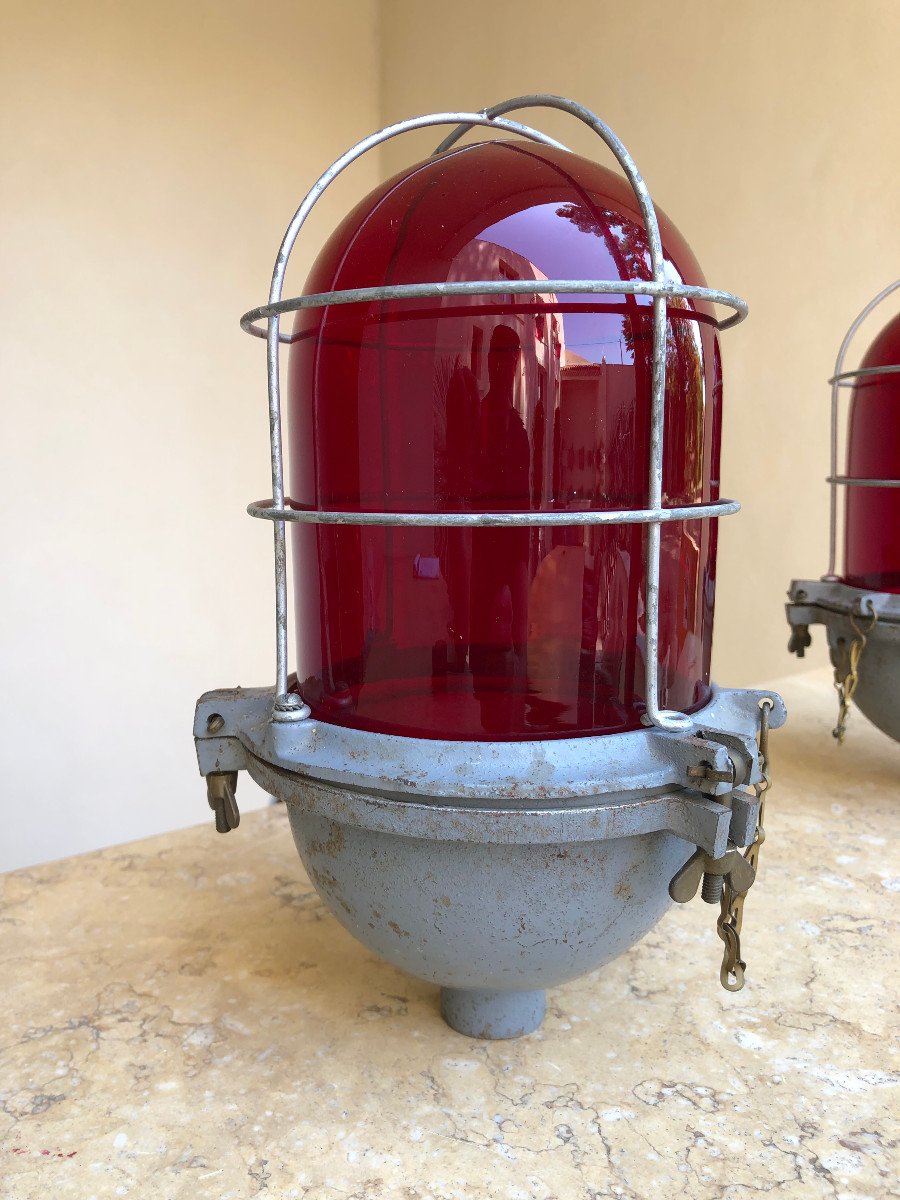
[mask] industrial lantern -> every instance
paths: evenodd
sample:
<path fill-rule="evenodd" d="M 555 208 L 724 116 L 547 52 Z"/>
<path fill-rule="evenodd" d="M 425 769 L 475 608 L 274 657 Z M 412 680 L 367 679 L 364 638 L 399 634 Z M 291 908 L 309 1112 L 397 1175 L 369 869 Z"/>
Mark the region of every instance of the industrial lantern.
<path fill-rule="evenodd" d="M 839 350 L 832 384 L 831 453 L 830 557 L 828 570 L 821 580 L 794 580 L 790 586 L 787 616 L 792 632 L 788 648 L 802 658 L 810 641 L 809 624 L 824 624 L 839 697 L 839 714 L 834 736 L 842 742 L 851 700 L 880 730 L 900 741 L 900 425 L 900 313 L 874 339 L 857 370 L 844 371 L 844 363 L 851 340 L 870 313 L 900 287 L 899 279 L 874 298 L 853 322 Z M 838 474 L 840 410 L 840 389 L 851 388 L 846 440 L 846 475 Z M 837 574 L 838 489 L 845 491 L 843 575 Z"/>
<path fill-rule="evenodd" d="M 274 523 L 276 573 L 277 680 L 275 688 L 208 692 L 198 703 L 194 738 L 220 830 L 236 825 L 235 780 L 241 768 L 287 804 L 298 850 L 323 900 L 350 931 L 397 966 L 442 986 L 442 1011 L 452 1027 L 474 1036 L 509 1037 L 537 1027 L 544 1011 L 544 988 L 600 966 L 648 932 L 670 903 L 696 894 L 719 906 L 723 985 L 734 991 L 744 982 L 739 937 L 743 899 L 754 878 L 761 833 L 767 732 L 785 719 L 775 694 L 718 689 L 709 679 L 718 518 L 739 508 L 718 496 L 722 380 L 716 332 L 747 315 L 743 301 L 707 288 L 691 250 L 655 207 L 626 149 L 595 114 L 559 97 L 532 95 L 477 113 L 438 113 L 393 125 L 352 148 L 323 175 L 296 212 L 279 251 L 268 304 L 242 318 L 245 329 L 267 339 L 273 496 L 248 510 Z M 432 155 L 368 194 L 326 242 L 300 298 L 281 299 L 286 262 L 309 211 L 335 176 L 366 151 L 403 132 L 443 124 L 457 126 Z M 530 105 L 559 109 L 582 120 L 615 153 L 625 180 L 504 114 Z M 288 345 L 289 498 L 283 476 L 279 344 Z M 288 673 L 287 524 L 292 526 L 296 636 L 295 672 Z M 509 139 L 459 145 L 471 126 L 485 126 Z M 734 310 L 719 323 L 713 305 Z"/>

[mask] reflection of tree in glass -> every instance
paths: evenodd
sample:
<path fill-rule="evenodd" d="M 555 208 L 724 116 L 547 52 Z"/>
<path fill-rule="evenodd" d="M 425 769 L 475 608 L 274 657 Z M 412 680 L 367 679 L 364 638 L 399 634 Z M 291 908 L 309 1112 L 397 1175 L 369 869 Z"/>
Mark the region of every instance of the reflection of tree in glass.
<path fill-rule="evenodd" d="M 598 206 L 590 208 L 570 202 L 557 209 L 557 215 L 572 221 L 581 232 L 592 234 L 603 239 L 613 257 L 623 279 L 633 278 L 650 279 L 652 275 L 646 230 L 640 224 L 622 221 L 621 214 Z"/>
<path fill-rule="evenodd" d="M 668 447 L 664 446 L 664 480 L 677 495 L 676 500 L 689 503 L 701 500 L 703 485 L 703 458 L 702 451 L 706 412 L 702 349 L 697 322 L 688 316 L 667 319 L 666 330 L 666 392 L 667 408 L 666 435 Z M 690 302 L 686 298 L 668 298 L 667 309 L 691 310 Z M 685 397 L 683 404 L 677 402 L 676 397 Z"/>
<path fill-rule="evenodd" d="M 666 396 L 667 402 L 666 443 L 670 453 L 665 455 L 664 477 L 672 499 L 689 502 L 701 499 L 702 479 L 702 457 L 698 452 L 703 442 L 704 400 L 702 352 L 695 322 L 687 316 L 666 320 Z M 653 278 L 646 229 L 639 223 L 622 220 L 621 215 L 599 206 L 592 208 L 569 202 L 556 210 L 558 215 L 573 222 L 580 231 L 599 237 L 604 241 L 623 279 L 648 279 Z M 639 315 L 623 318 L 622 338 L 634 357 L 635 365 L 650 364 L 652 345 L 652 327 L 649 301 L 639 305 Z M 683 424 L 673 425 L 673 414 L 680 406 L 670 403 L 677 396 L 685 396 Z M 694 312 L 689 299 L 668 298 L 667 308 Z M 686 463 L 694 464 L 690 479 L 683 476 Z"/>
<path fill-rule="evenodd" d="M 663 464 L 664 504 L 697 502 L 703 498 L 703 449 L 707 419 L 703 351 L 695 307 L 687 298 L 670 298 L 667 303 L 665 358 L 666 411 Z M 597 645 L 604 669 L 627 694 L 641 694 L 637 640 L 627 642 L 624 659 L 611 652 L 620 615 L 612 598 L 617 596 L 619 571 L 624 570 L 629 595 L 624 598 L 626 611 L 639 611 L 638 593 L 643 590 L 642 535 L 633 528 L 597 529 L 592 532 L 599 591 L 608 601 L 585 621 L 583 651 Z M 632 356 L 635 370 L 635 409 L 617 413 L 609 458 L 613 488 L 618 496 L 629 494 L 630 505 L 647 503 L 646 458 L 649 451 L 649 413 L 652 346 L 652 300 L 625 293 L 621 337 Z M 652 272 L 647 235 L 644 226 L 598 205 L 570 203 L 557 208 L 557 215 L 573 222 L 580 231 L 602 239 L 621 279 L 651 280 Z M 687 622 L 698 600 L 693 574 L 707 522 L 697 522 L 695 538 L 688 528 L 664 530 L 663 555 L 670 563 L 663 568 L 664 619 Z M 661 681 L 664 690 L 674 683 L 679 665 L 679 650 L 661 662 Z M 690 565 L 686 572 L 679 569 L 679 555 L 688 552 Z M 635 632 L 644 628 L 644 614 L 640 614 Z"/>

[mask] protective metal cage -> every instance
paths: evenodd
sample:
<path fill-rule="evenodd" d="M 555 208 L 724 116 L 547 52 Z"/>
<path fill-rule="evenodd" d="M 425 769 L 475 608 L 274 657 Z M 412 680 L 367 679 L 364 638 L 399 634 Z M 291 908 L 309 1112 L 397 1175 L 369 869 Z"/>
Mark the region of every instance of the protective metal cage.
<path fill-rule="evenodd" d="M 628 151 L 611 129 L 590 110 L 563 97 L 535 94 L 515 98 L 478 112 L 441 112 L 401 121 L 365 138 L 336 160 L 311 188 L 289 224 L 275 262 L 268 303 L 243 315 L 240 326 L 249 334 L 266 339 L 272 487 L 272 498 L 248 505 L 249 515 L 274 522 L 276 646 L 275 718 L 283 721 L 307 716 L 309 710 L 288 693 L 286 522 L 359 525 L 455 527 L 643 524 L 647 526 L 645 629 L 646 640 L 645 671 L 646 719 L 651 726 L 670 732 L 691 730 L 694 721 L 688 714 L 660 709 L 658 672 L 659 628 L 660 526 L 666 522 L 719 517 L 736 513 L 741 506 L 733 500 L 666 508 L 662 503 L 663 434 L 665 409 L 665 349 L 667 298 L 699 300 L 733 309 L 731 315 L 715 324 L 722 331 L 746 318 L 747 303 L 727 292 L 667 281 L 659 225 L 649 191 Z M 647 295 L 653 297 L 653 338 L 647 508 L 607 511 L 410 513 L 354 512 L 303 508 L 285 498 L 280 387 L 279 345 L 292 340 L 280 330 L 280 316 L 301 309 L 359 302 L 496 293 L 534 295 L 554 293 Z M 558 109 L 580 120 L 602 139 L 620 164 L 636 196 L 648 237 L 652 280 L 621 281 L 580 279 L 494 280 L 396 285 L 329 292 L 282 299 L 286 268 L 298 236 L 310 212 L 334 179 L 360 156 L 404 132 L 448 124 L 456 127 L 433 152 L 444 153 L 474 125 L 510 133 L 559 149 L 569 149 L 542 132 L 505 117 L 506 113 L 532 107 Z"/>
<path fill-rule="evenodd" d="M 840 395 L 841 389 L 854 388 L 859 380 L 876 376 L 900 372 L 900 363 L 870 368 L 859 368 L 849 371 L 843 369 L 846 356 L 851 342 L 860 327 L 872 312 L 888 297 L 900 288 L 900 279 L 886 287 L 865 306 L 850 326 L 841 344 L 836 361 L 834 374 L 829 381 L 832 389 L 831 399 L 830 473 L 826 480 L 830 487 L 829 560 L 827 573 L 822 578 L 826 581 L 836 581 L 840 577 L 836 574 L 837 556 L 837 526 L 838 488 L 843 487 L 893 488 L 900 487 L 900 479 L 871 478 L 856 478 L 838 474 L 838 461 Z"/>

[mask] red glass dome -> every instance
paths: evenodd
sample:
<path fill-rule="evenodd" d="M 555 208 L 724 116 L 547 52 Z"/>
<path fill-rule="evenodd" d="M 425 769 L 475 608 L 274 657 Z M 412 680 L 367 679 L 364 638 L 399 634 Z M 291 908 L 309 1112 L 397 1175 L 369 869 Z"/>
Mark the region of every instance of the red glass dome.
<path fill-rule="evenodd" d="M 900 488 L 866 488 L 849 486 L 847 490 L 845 532 L 845 582 L 852 586 L 883 592 L 900 593 Z M 849 409 L 847 475 L 852 478 L 900 479 L 900 372 L 873 375 L 859 380 L 854 389 Z M 882 331 L 871 345 L 860 365 L 865 370 L 900 365 L 900 317 L 899 313 Z"/>
<path fill-rule="evenodd" d="M 291 500 L 301 506 L 393 512 L 537 511 L 646 507 L 653 308 L 649 297 L 509 294 L 337 305 L 298 312 L 290 350 L 289 433 Z M 319 720 L 401 735 L 481 740 L 528 739 L 610 733 L 639 727 L 643 708 L 645 527 L 393 528 L 301 524 L 293 527 L 299 690 Z M 651 279 L 647 236 L 627 181 L 588 159 L 525 142 L 507 141 L 460 147 L 408 169 L 367 196 L 332 235 L 307 280 L 307 293 L 391 284 L 490 279 Z M 678 300 L 668 307 L 663 504 L 718 500 L 721 382 L 714 314 L 704 305 Z M 708 701 L 717 522 L 701 519 L 662 525 L 660 621 L 660 705 L 690 712 Z M 667 274 L 671 281 L 705 285 L 697 262 L 676 229 L 659 213 Z"/>

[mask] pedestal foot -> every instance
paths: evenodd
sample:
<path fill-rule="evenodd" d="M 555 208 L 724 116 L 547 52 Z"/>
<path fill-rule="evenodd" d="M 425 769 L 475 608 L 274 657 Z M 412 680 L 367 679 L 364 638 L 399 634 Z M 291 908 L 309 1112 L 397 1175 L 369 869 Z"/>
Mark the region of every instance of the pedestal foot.
<path fill-rule="evenodd" d="M 546 1008 L 545 991 L 498 991 L 450 988 L 441 988 L 441 1012 L 447 1023 L 457 1031 L 471 1037 L 483 1039 L 504 1039 L 517 1037 L 532 1032 L 541 1024 Z"/>

